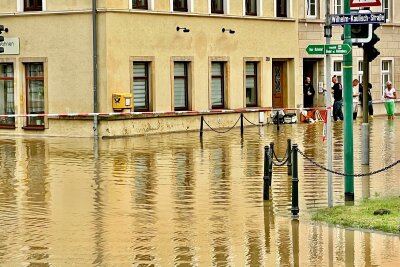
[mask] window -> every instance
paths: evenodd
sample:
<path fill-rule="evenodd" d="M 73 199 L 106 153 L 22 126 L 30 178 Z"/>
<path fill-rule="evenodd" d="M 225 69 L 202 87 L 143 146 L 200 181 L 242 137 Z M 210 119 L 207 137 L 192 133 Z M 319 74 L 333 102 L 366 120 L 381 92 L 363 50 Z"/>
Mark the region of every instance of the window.
<path fill-rule="evenodd" d="M 306 0 L 306 16 L 312 18 L 316 18 L 317 16 L 317 0 Z"/>
<path fill-rule="evenodd" d="M 42 0 L 24 0 L 24 11 L 42 11 L 43 9 L 43 7 Z"/>
<path fill-rule="evenodd" d="M 246 62 L 246 85 L 245 83 L 246 89 L 246 107 L 256 107 L 257 105 L 257 100 L 258 96 L 257 93 L 258 89 L 257 76 L 257 62 Z"/>
<path fill-rule="evenodd" d="M 188 62 L 175 62 L 174 65 L 174 110 L 176 111 L 183 110 L 187 110 L 189 109 L 188 96 Z"/>
<path fill-rule="evenodd" d="M 364 61 L 360 60 L 358 62 L 358 79 L 360 83 L 363 83 L 363 62 Z"/>
<path fill-rule="evenodd" d="M 276 10 L 275 9 L 276 17 L 289 17 L 289 1 L 291 0 L 275 0 L 276 6 L 275 4 Z"/>
<path fill-rule="evenodd" d="M 26 72 L 25 76 L 26 82 L 26 108 L 27 114 L 45 114 L 44 83 L 44 70 L 43 63 L 27 63 L 25 66 Z M 38 117 L 27 117 L 26 127 L 31 128 L 44 129 L 44 116 Z"/>
<path fill-rule="evenodd" d="M 132 9 L 148 9 L 148 0 L 131 0 L 132 2 Z"/>
<path fill-rule="evenodd" d="M 381 83 L 382 90 L 381 94 L 383 95 L 386 87 L 386 82 L 388 81 L 392 81 L 392 61 L 390 60 L 382 60 L 381 65 L 381 71 L 382 79 L 381 77 L 382 85 Z"/>
<path fill-rule="evenodd" d="M 134 111 L 150 111 L 149 94 L 149 62 L 133 62 L 133 89 L 134 107 Z"/>
<path fill-rule="evenodd" d="M 342 69 L 343 71 L 342 66 L 342 61 L 338 60 L 334 60 L 333 63 L 333 72 L 332 74 L 337 76 L 338 80 L 338 82 L 342 84 L 342 78 L 343 74 Z"/>
<path fill-rule="evenodd" d="M 188 12 L 188 3 L 187 1 L 189 0 L 173 0 L 173 11 L 175 11 Z"/>
<path fill-rule="evenodd" d="M 343 1 L 345 0 L 334 0 L 334 10 L 335 14 L 342 14 L 343 12 Z"/>
<path fill-rule="evenodd" d="M 12 64 L 0 64 L 0 114 L 5 114 L 10 115 L 15 114 L 14 97 L 14 70 Z M 0 118 L 0 127 L 15 128 L 15 118 Z"/>
<path fill-rule="evenodd" d="M 382 3 L 382 11 L 385 13 L 386 21 L 389 22 L 391 21 L 391 15 L 392 17 L 391 10 L 392 10 L 391 5 L 391 0 L 383 0 Z"/>
<path fill-rule="evenodd" d="M 225 64 L 224 62 L 212 62 L 211 67 L 211 105 L 213 109 L 216 108 L 224 108 L 224 98 L 225 84 L 224 80 Z"/>
<path fill-rule="evenodd" d="M 244 0 L 246 1 L 245 4 L 245 14 L 248 15 L 257 16 L 257 0 Z"/>
<path fill-rule="evenodd" d="M 211 0 L 211 13 L 222 14 L 224 13 L 224 0 Z"/>

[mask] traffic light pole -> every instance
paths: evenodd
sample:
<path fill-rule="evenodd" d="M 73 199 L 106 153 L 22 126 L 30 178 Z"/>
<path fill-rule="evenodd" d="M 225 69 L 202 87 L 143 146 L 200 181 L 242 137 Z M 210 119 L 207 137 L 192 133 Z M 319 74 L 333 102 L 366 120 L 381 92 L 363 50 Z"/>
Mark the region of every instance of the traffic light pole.
<path fill-rule="evenodd" d="M 346 55 L 343 56 L 343 74 L 344 78 L 343 87 L 344 109 L 344 170 L 346 174 L 354 174 L 354 165 L 353 142 L 353 136 L 352 101 L 352 51 Z M 345 178 L 345 201 L 354 201 L 354 177 L 347 175 Z M 344 44 L 348 44 L 352 48 L 351 31 L 351 25 L 344 25 Z M 349 15 L 350 11 L 350 0 L 344 0 L 344 13 Z"/>
<path fill-rule="evenodd" d="M 330 79 L 331 75 L 331 58 L 330 54 L 326 54 L 326 72 L 325 76 L 326 92 L 325 104 L 327 108 L 326 114 L 327 118 L 326 126 L 327 140 L 327 151 L 328 169 L 332 170 L 332 119 L 331 115 L 332 107 Z M 325 30 L 324 34 L 326 38 L 326 44 L 331 44 L 332 27 L 330 17 L 330 0 L 326 0 L 326 11 Z M 328 171 L 328 207 L 333 207 L 333 199 L 332 178 L 332 173 Z"/>
<path fill-rule="evenodd" d="M 362 139 L 362 165 L 369 165 L 369 125 L 368 120 L 369 114 L 368 109 L 369 111 L 368 100 L 369 96 L 368 92 L 369 74 L 370 71 L 369 66 L 368 51 L 366 47 L 364 45 L 363 50 L 363 82 L 362 80 L 363 88 L 362 94 L 363 98 L 362 101 L 363 113 L 362 136 L 361 141 Z"/>

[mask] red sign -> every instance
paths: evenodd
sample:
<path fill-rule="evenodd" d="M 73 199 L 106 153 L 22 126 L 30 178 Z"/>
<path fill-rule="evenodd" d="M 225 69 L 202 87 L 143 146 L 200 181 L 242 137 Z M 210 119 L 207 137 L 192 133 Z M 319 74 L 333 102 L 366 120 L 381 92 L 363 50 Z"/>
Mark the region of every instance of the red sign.
<path fill-rule="evenodd" d="M 381 6 L 381 4 L 380 0 L 350 0 L 350 7 L 364 7 L 377 6 Z"/>

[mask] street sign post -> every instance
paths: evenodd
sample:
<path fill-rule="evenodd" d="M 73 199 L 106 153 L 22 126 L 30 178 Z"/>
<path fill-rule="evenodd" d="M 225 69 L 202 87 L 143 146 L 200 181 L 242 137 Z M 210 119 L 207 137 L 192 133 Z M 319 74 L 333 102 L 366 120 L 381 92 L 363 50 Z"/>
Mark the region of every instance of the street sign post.
<path fill-rule="evenodd" d="M 346 55 L 350 53 L 352 49 L 349 44 L 328 44 L 326 45 L 322 44 L 320 45 L 309 45 L 306 49 L 307 53 L 311 55 L 328 54 L 342 55 Z"/>
<path fill-rule="evenodd" d="M 381 6 L 381 4 L 380 0 L 350 0 L 350 7 L 364 7 L 377 6 Z"/>

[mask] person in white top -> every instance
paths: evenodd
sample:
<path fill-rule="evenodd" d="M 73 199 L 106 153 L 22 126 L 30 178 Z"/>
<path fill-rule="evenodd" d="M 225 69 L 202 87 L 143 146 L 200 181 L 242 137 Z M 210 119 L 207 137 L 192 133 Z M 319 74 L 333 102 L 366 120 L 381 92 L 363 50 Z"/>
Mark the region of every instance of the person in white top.
<path fill-rule="evenodd" d="M 356 120 L 357 117 L 358 107 L 360 87 L 361 86 L 358 80 L 359 79 L 354 79 L 352 83 L 353 87 L 353 120 Z"/>
<path fill-rule="evenodd" d="M 385 104 L 385 106 L 388 117 L 389 120 L 393 120 L 394 116 L 395 108 L 395 104 L 394 100 L 396 99 L 396 91 L 391 82 L 387 80 L 386 84 L 386 88 L 384 92 Z"/>

